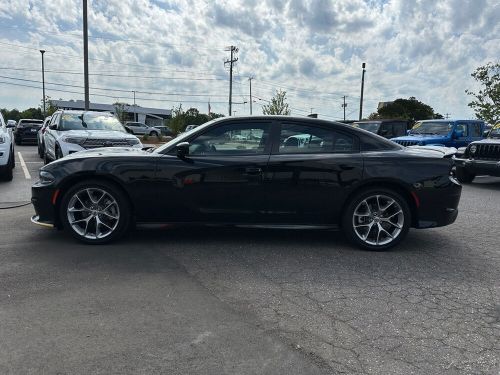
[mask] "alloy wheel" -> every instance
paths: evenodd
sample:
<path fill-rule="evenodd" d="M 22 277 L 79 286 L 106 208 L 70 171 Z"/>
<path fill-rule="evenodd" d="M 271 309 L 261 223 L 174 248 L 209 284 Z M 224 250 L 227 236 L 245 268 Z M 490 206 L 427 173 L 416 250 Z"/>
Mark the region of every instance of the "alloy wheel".
<path fill-rule="evenodd" d="M 68 222 L 74 231 L 87 239 L 102 239 L 112 234 L 118 226 L 120 219 L 120 210 L 116 199 L 108 192 L 99 188 L 83 188 L 72 195 L 67 206 L 67 216 Z"/>
<path fill-rule="evenodd" d="M 359 238 L 368 245 L 377 246 L 387 245 L 396 239 L 402 231 L 404 226 L 404 213 L 402 208 L 396 200 L 386 195 L 372 195 L 362 200 L 356 207 L 353 214 L 352 221 L 354 231 Z"/>

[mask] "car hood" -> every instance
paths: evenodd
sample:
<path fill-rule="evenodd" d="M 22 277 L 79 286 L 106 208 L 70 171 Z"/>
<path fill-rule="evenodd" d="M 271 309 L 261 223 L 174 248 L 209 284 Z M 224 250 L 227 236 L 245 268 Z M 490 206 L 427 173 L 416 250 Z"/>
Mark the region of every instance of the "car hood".
<path fill-rule="evenodd" d="M 497 145 L 500 144 L 500 138 L 487 138 L 478 141 L 472 142 L 475 144 L 493 144 Z"/>
<path fill-rule="evenodd" d="M 416 135 L 409 135 L 390 139 L 392 140 L 411 141 L 415 142 L 416 141 L 424 141 L 427 143 L 434 143 L 434 142 L 438 143 L 443 141 L 449 139 L 448 135 L 439 135 L 423 134 L 420 134 Z"/>
<path fill-rule="evenodd" d="M 95 157 L 105 157 L 109 156 L 116 157 L 120 157 L 149 156 L 153 155 L 151 152 L 135 147 L 101 147 L 103 148 L 98 148 L 80 151 L 76 153 L 69 154 L 69 155 L 64 157 L 64 159 L 73 159 Z"/>
<path fill-rule="evenodd" d="M 73 130 L 61 131 L 59 132 L 60 136 L 75 137 L 83 138 L 108 139 L 135 139 L 137 138 L 133 135 L 124 132 L 108 130 L 87 130 L 81 129 L 83 130 Z"/>

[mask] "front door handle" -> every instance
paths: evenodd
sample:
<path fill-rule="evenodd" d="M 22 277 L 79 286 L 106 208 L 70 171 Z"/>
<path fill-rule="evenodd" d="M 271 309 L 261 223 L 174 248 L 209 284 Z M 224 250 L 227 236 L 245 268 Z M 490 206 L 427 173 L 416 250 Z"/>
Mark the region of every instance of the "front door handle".
<path fill-rule="evenodd" d="M 262 174 L 262 169 L 258 167 L 247 167 L 246 169 L 245 167 L 245 173 L 253 175 Z"/>

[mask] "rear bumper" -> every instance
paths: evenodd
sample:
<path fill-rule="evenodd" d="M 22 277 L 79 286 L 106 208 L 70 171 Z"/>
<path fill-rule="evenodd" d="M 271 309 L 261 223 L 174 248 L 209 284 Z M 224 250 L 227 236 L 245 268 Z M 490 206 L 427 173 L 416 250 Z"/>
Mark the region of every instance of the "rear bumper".
<path fill-rule="evenodd" d="M 424 188 L 416 193 L 419 198 L 419 206 L 417 209 L 417 219 L 414 225 L 417 228 L 429 228 L 446 226 L 454 223 L 458 215 L 458 207 L 461 195 L 462 186 L 454 179 L 450 177 L 448 184 L 438 185 L 428 189 Z"/>
<path fill-rule="evenodd" d="M 454 161 L 456 166 L 464 168 L 468 172 L 473 174 L 480 175 L 500 176 L 500 161 L 492 160 L 479 160 L 459 158 L 454 157 Z"/>

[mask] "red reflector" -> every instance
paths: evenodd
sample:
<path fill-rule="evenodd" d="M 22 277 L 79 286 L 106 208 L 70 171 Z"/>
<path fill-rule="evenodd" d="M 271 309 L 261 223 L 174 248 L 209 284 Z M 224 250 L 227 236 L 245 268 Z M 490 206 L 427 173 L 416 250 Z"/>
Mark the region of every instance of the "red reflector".
<path fill-rule="evenodd" d="M 56 189 L 53 194 L 52 196 L 52 200 L 51 200 L 53 205 L 55 205 L 59 194 L 60 193 L 60 189 Z"/>
<path fill-rule="evenodd" d="M 420 200 L 417 194 L 415 193 L 417 192 L 412 191 L 411 194 L 414 199 L 417 209 L 420 205 Z"/>

